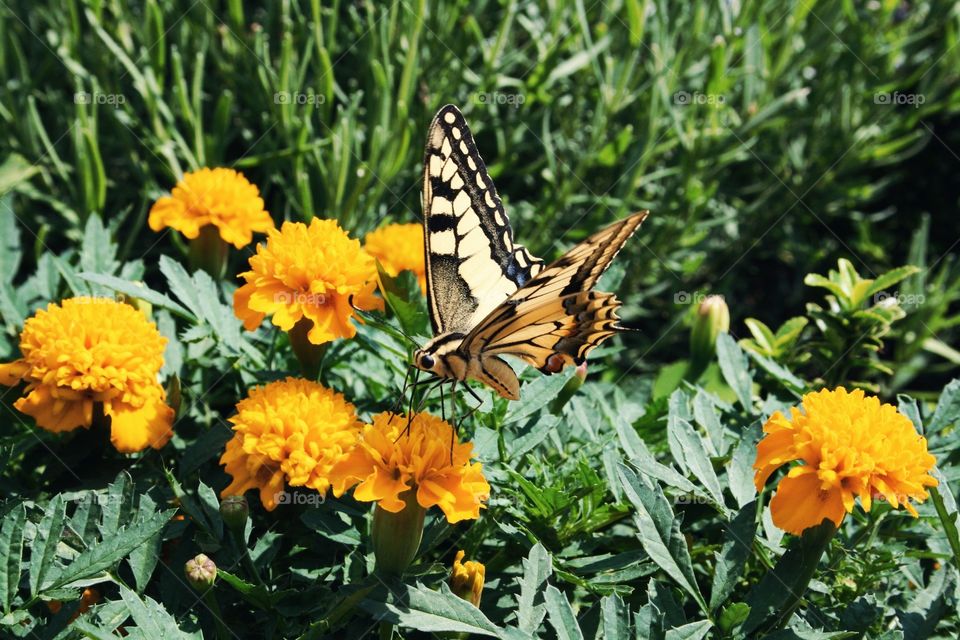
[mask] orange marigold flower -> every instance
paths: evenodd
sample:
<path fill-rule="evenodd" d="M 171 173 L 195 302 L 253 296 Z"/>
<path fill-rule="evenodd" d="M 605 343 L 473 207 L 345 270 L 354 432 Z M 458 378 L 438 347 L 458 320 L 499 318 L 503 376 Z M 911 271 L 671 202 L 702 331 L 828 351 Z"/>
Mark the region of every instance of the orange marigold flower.
<path fill-rule="evenodd" d="M 426 295 L 426 274 L 424 254 L 424 241 L 423 226 L 417 222 L 408 224 L 388 224 L 369 233 L 365 236 L 364 247 L 369 254 L 379 260 L 385 272 L 394 277 L 404 270 L 410 270 L 417 278 L 421 289 Z"/>
<path fill-rule="evenodd" d="M 171 438 L 174 412 L 165 402 L 165 392 L 158 379 L 167 340 L 143 314 L 131 306 L 106 298 L 79 297 L 65 300 L 60 304 L 51 303 L 26 321 L 20 339 L 21 359 L 0 366 L 0 383 L 9 386 L 25 381 L 24 395 L 13 404 L 18 410 L 33 417 L 38 426 L 53 432 L 71 431 L 79 427 L 90 428 L 97 404 L 110 419 L 111 441 L 117 450 L 125 453 L 140 451 L 148 447 L 161 448 Z"/>
<path fill-rule="evenodd" d="M 456 442 L 452 426 L 448 422 L 427 413 L 415 414 L 405 434 L 409 421 L 403 416 L 385 412 L 375 416 L 372 424 L 364 426 L 359 446 L 331 470 L 330 479 L 334 493 L 338 497 L 355 484 L 354 497 L 361 501 L 375 501 L 385 510 L 394 513 L 403 510 L 406 504 L 401 494 L 410 489 L 415 489 L 417 503 L 424 508 L 439 506 L 451 523 L 478 518 L 480 509 L 489 496 L 490 487 L 483 475 L 481 462 L 471 462 L 473 444 Z"/>
<path fill-rule="evenodd" d="M 314 219 L 309 224 L 285 222 L 279 231 L 270 230 L 266 244 L 257 245 L 257 253 L 249 259 L 251 270 L 239 275 L 247 281 L 235 292 L 234 309 L 248 331 L 259 326 L 267 314 L 272 315 L 272 323 L 285 331 L 290 331 L 299 320 L 306 318 L 312 325 L 307 335 L 310 344 L 318 345 L 340 338 L 352 338 L 357 332 L 351 320 L 356 315 L 350 303 L 362 309 L 383 309 L 383 301 L 374 295 L 376 284 L 376 268 L 374 259 L 360 247 L 359 241 L 350 238 L 335 220 Z"/>
<path fill-rule="evenodd" d="M 261 501 L 266 509 L 272 510 L 280 503 L 286 481 L 292 486 L 304 486 L 325 494 L 330 486 L 329 471 L 355 444 L 361 427 L 352 405 L 342 395 L 315 382 L 291 377 L 252 389 L 248 396 L 236 405 L 237 414 L 230 419 L 235 432 L 219 462 L 233 478 L 232 483 L 221 492 L 221 496 L 240 495 L 253 488 L 259 489 Z"/>
<path fill-rule="evenodd" d="M 148 222 L 151 229 L 157 231 L 170 227 L 179 231 L 191 240 L 197 238 L 201 228 L 207 225 L 214 225 L 219 231 L 221 238 L 239 249 L 251 243 L 253 231 L 262 233 L 274 228 L 273 220 L 265 208 L 257 187 L 246 179 L 240 172 L 227 168 L 204 168 L 197 171 L 186 173 L 173 189 L 171 196 L 163 196 L 155 202 L 150 211 Z"/>
<path fill-rule="evenodd" d="M 802 400 L 802 410 L 792 407 L 790 419 L 777 410 L 764 425 L 765 436 L 757 446 L 755 483 L 758 492 L 777 468 L 793 461 L 799 461 L 780 482 L 770 506 L 774 523 L 787 532 L 798 534 L 827 518 L 839 526 L 845 514 L 852 511 L 858 496 L 863 509 L 868 512 L 874 499 L 884 499 L 894 507 L 902 506 L 916 517 L 918 513 L 909 500 L 923 501 L 927 496 L 926 486 L 937 486 L 937 480 L 928 474 L 937 460 L 928 452 L 925 438 L 917 433 L 911 421 L 890 404 L 881 404 L 877 397 L 865 395 L 862 390 L 847 391 L 841 387 L 831 391 L 826 389 L 805 395 Z"/>

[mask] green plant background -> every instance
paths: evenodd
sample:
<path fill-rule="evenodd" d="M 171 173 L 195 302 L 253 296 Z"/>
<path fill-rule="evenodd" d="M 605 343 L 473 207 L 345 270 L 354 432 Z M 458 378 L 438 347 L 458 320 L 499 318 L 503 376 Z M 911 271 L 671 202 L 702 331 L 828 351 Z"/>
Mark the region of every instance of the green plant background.
<path fill-rule="evenodd" d="M 274 638 L 328 632 L 354 638 L 383 616 L 401 626 L 522 637 L 743 637 L 751 594 L 787 544 L 755 504 L 749 466 L 761 419 L 821 384 L 859 385 L 877 392 L 927 427 L 945 481 L 954 476 L 958 373 L 958 221 L 960 10 L 953 2 L 554 2 L 230 2 L 0 1 L 0 355 L 15 359 L 22 320 L 52 300 L 83 293 L 143 294 L 132 282 L 146 282 L 160 330 L 172 339 L 163 375 L 178 374 L 184 400 L 175 440 L 167 450 L 126 460 L 103 449 L 102 434 L 79 434 L 68 440 L 38 431 L 11 407 L 16 394 L 3 394 L 4 521 L 0 531 L 2 634 L 107 637 L 120 625 L 149 636 L 151 625 L 217 634 L 214 617 L 180 581 L 182 562 L 202 549 L 238 575 L 217 587 L 225 619 L 240 638 L 257 625 Z M 218 518 L 215 494 L 227 481 L 217 464 L 233 405 L 251 385 L 298 370 L 282 336 L 241 333 L 229 305 L 234 279 L 220 283 L 185 271 L 186 245 L 176 233 L 154 233 L 145 225 L 148 209 L 184 172 L 206 166 L 234 166 L 259 186 L 275 221 L 335 217 L 358 238 L 385 221 L 417 222 L 423 137 L 432 114 L 446 102 L 461 106 L 506 205 L 517 237 L 537 255 L 552 258 L 602 225 L 641 208 L 653 212 L 603 284 L 625 299 L 625 318 L 640 330 L 597 353 L 587 383 L 564 407 L 553 403 L 566 379 L 530 376 L 517 406 L 487 400 L 470 431 L 495 489 L 490 507 L 474 526 L 451 527 L 430 518 L 416 574 L 400 584 L 369 584 L 365 505 L 346 502 L 291 512 L 280 520 L 258 509 L 246 537 L 267 588 L 248 582 Z M 783 637 L 956 637 L 957 574 L 940 520 L 928 504 L 918 521 L 886 509 L 849 518 L 803 602 Z M 401 382 L 407 346 L 368 326 L 357 340 L 330 349 L 321 378 L 368 413 L 386 408 Z M 732 340 L 720 339 L 717 359 L 699 379 L 685 380 L 689 326 L 703 294 L 722 294 L 730 308 Z M 457 546 L 489 566 L 481 621 L 439 588 Z M 41 601 L 72 598 L 95 577 L 110 583 L 105 603 L 68 627 L 69 607 L 52 619 Z M 19 540 L 33 550 L 62 539 L 57 551 L 10 560 Z M 650 545 L 658 540 L 678 568 L 672 581 Z M 233 253 L 227 274 L 240 272 L 253 247 Z M 846 286 L 866 279 L 880 283 L 867 299 Z M 166 525 L 173 497 L 190 520 Z M 353 588 L 358 615 L 335 618 Z M 93 563 L 84 551 L 127 549 Z M 419 305 L 408 278 L 398 296 Z M 469 627 L 428 626 L 441 617 Z M 949 488 L 944 509 L 956 514 Z"/>

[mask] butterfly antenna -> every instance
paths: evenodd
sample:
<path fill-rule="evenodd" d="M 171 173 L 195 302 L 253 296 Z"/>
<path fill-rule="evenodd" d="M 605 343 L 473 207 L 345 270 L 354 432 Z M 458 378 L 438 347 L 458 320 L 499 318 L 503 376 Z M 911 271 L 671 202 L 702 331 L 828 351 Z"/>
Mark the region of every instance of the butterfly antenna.
<path fill-rule="evenodd" d="M 366 310 L 356 306 L 353 301 L 355 294 L 351 294 L 348 298 L 348 303 L 353 310 L 365 321 L 374 326 L 378 326 L 386 329 L 388 333 L 398 333 L 416 348 L 420 348 L 420 343 L 412 336 L 405 331 L 401 326 L 393 327 L 377 319 Z"/>

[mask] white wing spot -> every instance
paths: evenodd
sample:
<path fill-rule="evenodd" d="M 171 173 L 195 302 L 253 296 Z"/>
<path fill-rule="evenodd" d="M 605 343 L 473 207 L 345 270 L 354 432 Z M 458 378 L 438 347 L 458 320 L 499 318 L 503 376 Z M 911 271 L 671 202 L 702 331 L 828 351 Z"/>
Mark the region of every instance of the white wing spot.
<path fill-rule="evenodd" d="M 495 202 L 493 200 L 489 191 L 487 191 L 484 195 L 484 199 L 487 206 L 491 208 L 495 208 L 496 206 Z"/>
<path fill-rule="evenodd" d="M 453 124 L 456 120 L 455 115 L 451 112 L 447 112 L 445 115 L 445 121 L 450 124 Z"/>
<path fill-rule="evenodd" d="M 444 159 L 449 158 L 452 151 L 452 147 L 449 140 L 446 138 L 444 138 L 440 151 Z"/>
<path fill-rule="evenodd" d="M 439 196 L 437 196 L 432 201 L 431 213 L 440 214 L 453 214 L 452 204 L 450 200 Z"/>
<path fill-rule="evenodd" d="M 457 170 L 457 165 L 451 160 L 447 160 L 443 167 L 441 175 L 441 179 L 445 182 L 449 182 Z"/>
<path fill-rule="evenodd" d="M 452 230 L 432 233 L 430 236 L 430 249 L 431 253 L 445 255 L 454 255 L 456 251 L 456 236 Z"/>
<path fill-rule="evenodd" d="M 481 175 L 478 171 L 475 175 L 475 179 L 477 186 L 481 189 L 486 189 L 486 184 Z"/>
<path fill-rule="evenodd" d="M 477 170 L 477 166 L 473 158 L 468 155 L 467 160 L 468 165 L 470 169 L 470 170 L 475 171 Z"/>
<path fill-rule="evenodd" d="M 443 165 L 443 160 L 437 155 L 431 155 L 429 162 L 429 172 L 431 176 L 439 176 L 441 172 Z"/>
<path fill-rule="evenodd" d="M 495 220 L 496 224 L 500 227 L 506 226 L 507 222 L 504 216 L 500 210 L 496 208 L 495 213 Z"/>
<path fill-rule="evenodd" d="M 470 207 L 471 200 L 465 191 L 460 191 L 453 202 L 453 210 L 455 215 L 460 216 L 464 214 Z"/>
<path fill-rule="evenodd" d="M 464 141 L 461 140 L 460 144 L 460 148 L 461 152 L 465 155 L 469 155 L 469 151 L 467 146 Z"/>
<path fill-rule="evenodd" d="M 458 173 L 453 176 L 453 178 L 450 182 L 450 187 L 454 190 L 459 190 L 463 188 L 465 184 L 459 173 Z"/>
<path fill-rule="evenodd" d="M 454 126 L 451 130 L 453 136 L 456 140 L 460 140 L 461 136 L 461 132 L 459 128 Z"/>

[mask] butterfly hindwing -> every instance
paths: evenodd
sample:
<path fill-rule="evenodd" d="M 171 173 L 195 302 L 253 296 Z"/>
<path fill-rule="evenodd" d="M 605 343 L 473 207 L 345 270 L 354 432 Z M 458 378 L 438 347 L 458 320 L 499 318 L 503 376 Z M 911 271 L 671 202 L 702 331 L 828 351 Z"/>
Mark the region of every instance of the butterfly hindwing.
<path fill-rule="evenodd" d="M 513 242 L 513 233 L 496 189 L 477 150 L 471 133 L 460 111 L 451 104 L 439 110 L 430 126 L 424 157 L 423 196 L 426 265 L 429 309 L 434 333 L 457 332 L 467 333 L 492 310 L 534 277 L 542 268 L 542 261 L 533 256 L 522 246 Z"/>
<path fill-rule="evenodd" d="M 612 225 L 583 241 L 547 267 L 495 309 L 464 338 L 461 349 L 481 357 L 488 355 L 510 355 L 520 358 L 547 373 L 555 373 L 565 364 L 581 364 L 591 350 L 620 329 L 616 312 L 621 304 L 613 294 L 591 290 L 626 241 L 646 217 L 647 212 L 640 212 Z"/>

